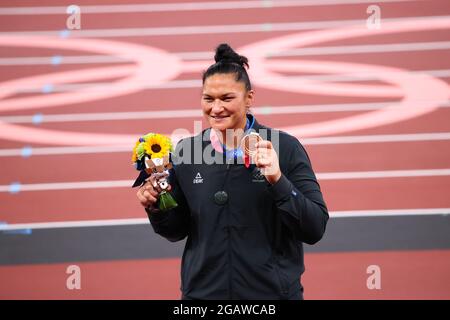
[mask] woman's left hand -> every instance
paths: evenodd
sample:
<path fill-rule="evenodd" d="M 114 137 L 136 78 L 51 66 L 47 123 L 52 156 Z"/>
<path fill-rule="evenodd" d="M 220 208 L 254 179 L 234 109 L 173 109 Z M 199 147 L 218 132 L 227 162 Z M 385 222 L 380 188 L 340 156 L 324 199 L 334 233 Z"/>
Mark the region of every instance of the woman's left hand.
<path fill-rule="evenodd" d="M 261 172 L 266 178 L 270 184 L 274 184 L 280 179 L 281 175 L 281 171 L 279 165 L 279 160 L 276 151 L 275 151 L 271 142 L 266 140 L 260 140 L 256 145 L 256 153 L 254 159 L 256 166 L 261 169 Z"/>

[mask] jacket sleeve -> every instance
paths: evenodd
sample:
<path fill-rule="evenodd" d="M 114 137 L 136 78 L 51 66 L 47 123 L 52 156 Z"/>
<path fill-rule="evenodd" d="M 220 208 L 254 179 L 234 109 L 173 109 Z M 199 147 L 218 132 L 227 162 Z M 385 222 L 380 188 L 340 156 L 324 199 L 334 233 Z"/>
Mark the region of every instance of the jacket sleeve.
<path fill-rule="evenodd" d="M 150 222 L 155 232 L 165 238 L 172 242 L 183 240 L 189 234 L 190 224 L 190 212 L 184 194 L 181 189 L 177 180 L 175 170 L 171 168 L 169 177 L 169 181 L 172 187 L 171 193 L 178 205 L 178 206 L 173 209 L 164 212 L 154 209 L 147 208 L 145 209 L 149 217 Z"/>
<path fill-rule="evenodd" d="M 323 236 L 329 216 L 322 194 L 311 165 L 310 160 L 305 150 L 298 140 L 294 138 L 294 142 L 290 152 L 288 150 L 288 163 L 286 173 L 282 173 L 281 178 L 273 185 L 269 187 L 269 191 L 275 200 L 275 204 L 279 211 L 285 224 L 290 228 L 299 240 L 308 244 L 313 244 L 319 241 Z"/>

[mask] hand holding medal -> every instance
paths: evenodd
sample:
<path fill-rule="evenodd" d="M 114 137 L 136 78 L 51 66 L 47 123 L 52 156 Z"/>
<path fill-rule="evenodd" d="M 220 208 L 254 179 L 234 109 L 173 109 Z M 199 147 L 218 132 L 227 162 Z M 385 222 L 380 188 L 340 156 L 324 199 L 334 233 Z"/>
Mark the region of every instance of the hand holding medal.
<path fill-rule="evenodd" d="M 140 174 L 133 185 L 133 187 L 140 186 L 138 193 L 138 197 L 143 204 L 154 204 L 157 197 L 157 208 L 163 211 L 169 210 L 177 206 L 176 202 L 169 192 L 171 187 L 167 179 L 169 175 L 169 171 L 172 167 L 170 160 L 170 153 L 173 149 L 172 144 L 169 138 L 159 134 L 149 133 L 139 139 L 133 149 L 132 160 L 136 169 L 140 171 Z"/>
<path fill-rule="evenodd" d="M 273 147 L 272 143 L 270 141 L 264 140 L 258 134 L 254 132 L 250 132 L 249 134 L 245 135 L 242 139 L 241 145 L 243 150 L 244 156 L 244 162 L 246 167 L 249 168 L 250 162 L 255 163 L 256 166 L 261 169 L 261 172 L 266 178 L 269 183 L 273 184 L 277 182 L 281 176 L 281 171 L 279 166 L 279 162 L 277 154 Z"/>
<path fill-rule="evenodd" d="M 257 151 L 256 146 L 256 144 L 260 141 L 262 141 L 262 139 L 258 133 L 254 132 L 249 132 L 251 133 L 247 134 L 242 138 L 241 143 L 241 148 L 243 152 L 244 162 L 244 163 L 247 169 L 249 167 L 251 162 L 254 163 L 254 155 L 255 157 Z"/>

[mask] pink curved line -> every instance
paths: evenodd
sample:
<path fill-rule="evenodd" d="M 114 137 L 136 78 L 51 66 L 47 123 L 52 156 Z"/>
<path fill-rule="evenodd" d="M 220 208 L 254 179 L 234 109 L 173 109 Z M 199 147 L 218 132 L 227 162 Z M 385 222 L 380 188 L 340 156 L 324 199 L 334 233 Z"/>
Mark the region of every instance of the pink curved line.
<path fill-rule="evenodd" d="M 368 30 L 364 24 L 331 30 L 322 30 L 303 33 L 297 33 L 273 39 L 265 40 L 242 47 L 238 50 L 245 55 L 249 56 L 252 62 L 252 67 L 250 71 L 253 81 L 257 85 L 272 88 L 275 82 L 277 89 L 291 92 L 294 86 L 289 85 L 289 79 L 283 77 L 284 81 L 280 82 L 280 78 L 276 78 L 273 82 L 266 79 L 275 75 L 269 71 L 267 66 L 271 64 L 267 57 L 269 53 L 273 54 L 294 48 L 332 41 L 363 36 L 371 36 L 411 31 L 415 31 L 439 29 L 445 29 L 450 27 L 450 18 L 437 18 L 435 19 L 419 19 L 412 21 L 404 21 L 384 23 L 382 29 Z M 317 89 L 319 91 L 324 88 L 333 87 L 329 90 L 324 90 L 324 93 L 333 91 L 336 84 L 332 83 L 321 82 L 316 85 L 322 87 Z M 307 90 L 297 86 L 295 92 L 304 92 L 308 93 L 314 87 L 311 81 Z M 286 89 L 283 89 L 283 84 L 286 84 Z M 318 65 L 317 68 L 322 68 Z"/>
<path fill-rule="evenodd" d="M 386 92 L 386 86 L 368 86 L 346 85 L 307 80 L 299 78 L 290 79 L 276 74 L 271 70 L 277 67 L 276 63 L 266 59 L 267 54 L 295 48 L 297 46 L 303 46 L 355 37 L 434 29 L 445 29 L 450 27 L 450 18 L 439 18 L 431 20 L 419 19 L 415 21 L 383 23 L 383 29 L 375 30 L 369 30 L 362 26 L 348 27 L 335 30 L 325 30 L 294 34 L 274 39 L 266 40 L 240 48 L 239 51 L 250 57 L 252 64 L 251 74 L 254 83 L 259 86 L 280 90 L 328 95 L 364 96 L 368 95 L 383 96 L 389 95 L 399 97 L 399 92 L 404 99 L 398 103 L 380 110 L 346 118 L 305 125 L 286 127 L 282 129 L 298 137 L 307 137 L 325 135 L 365 129 L 409 119 L 431 112 L 449 98 L 449 87 L 445 82 L 427 75 L 411 74 L 406 71 L 394 68 L 346 63 L 346 64 L 321 61 L 305 61 L 303 66 L 310 71 L 326 72 L 327 67 L 336 72 L 340 69 L 343 73 L 353 72 L 357 73 L 370 71 L 381 79 L 397 86 Z M 300 70 L 301 66 L 296 67 L 295 63 L 287 62 L 283 65 L 279 64 L 281 69 L 289 67 Z M 348 70 L 341 70 L 344 65 Z"/>
<path fill-rule="evenodd" d="M 379 66 L 341 62 L 337 62 L 318 60 L 271 60 L 265 63 L 272 78 L 275 77 L 276 81 L 271 80 L 276 83 L 280 80 L 281 76 L 276 74 L 274 71 L 282 72 L 285 71 L 310 72 L 331 74 L 329 73 L 350 75 L 356 78 L 371 76 L 382 81 L 386 81 L 386 74 L 391 72 L 389 69 Z M 360 96 L 395 97 L 403 97 L 403 92 L 399 87 L 390 85 L 376 85 L 335 83 L 331 86 L 323 86 L 324 81 L 310 79 L 299 76 L 287 81 L 287 85 L 294 91 L 299 87 L 309 93 L 329 95 Z M 399 73 L 395 69 L 394 74 Z"/>
<path fill-rule="evenodd" d="M 141 84 L 136 84 L 130 85 L 130 77 L 126 78 L 106 85 L 96 85 L 79 89 L 75 92 L 58 93 L 0 100 L 0 111 L 11 111 L 25 109 L 32 109 L 44 107 L 52 107 L 65 105 L 73 103 L 79 103 L 132 93 L 141 87 Z M 2 83 L 2 87 L 6 88 L 7 94 L 14 94 L 17 88 L 24 87 L 32 89 L 35 88 L 42 88 L 42 83 L 62 84 L 63 83 L 101 79 L 108 75 L 109 78 L 120 77 L 131 74 L 135 71 L 136 66 L 117 66 L 113 67 L 93 68 L 74 71 L 68 71 L 45 75 L 41 75 L 22 79 L 9 81 Z"/>
<path fill-rule="evenodd" d="M 64 39 L 44 37 L 16 36 L 0 36 L 0 44 L 12 46 L 33 47 L 43 47 L 74 50 L 86 50 L 119 57 L 136 63 L 132 66 L 118 66 L 106 68 L 95 68 L 37 76 L 10 81 L 0 84 L 0 99 L 15 93 L 23 87 L 29 86 L 34 87 L 51 83 L 61 83 L 115 77 L 130 74 L 127 78 L 109 85 L 106 91 L 102 91 L 103 87 L 99 86 L 84 89 L 74 92 L 5 100 L 0 102 L 0 111 L 36 108 L 46 106 L 66 105 L 72 103 L 91 101 L 106 98 L 137 92 L 150 83 L 154 85 L 161 84 L 177 76 L 181 69 L 181 61 L 176 57 L 158 49 L 134 44 L 113 41 L 84 39 Z M 118 134 L 94 134 L 34 128 L 0 122 L 0 137 L 4 139 L 57 145 L 96 145 L 133 143 L 137 136 Z"/>
<path fill-rule="evenodd" d="M 161 84 L 177 76 L 181 69 L 181 61 L 175 56 L 158 49 L 135 44 L 95 39 L 66 39 L 31 36 L 0 36 L 0 44 L 13 46 L 30 47 L 42 47 L 72 50 L 86 50 L 109 55 L 135 62 L 134 66 L 124 70 L 122 66 L 109 67 L 109 71 L 113 73 L 114 68 L 118 68 L 120 75 L 125 70 L 132 72 L 126 79 L 112 83 L 109 95 L 101 90 L 89 93 L 89 100 L 86 94 L 86 90 L 68 93 L 61 95 L 53 102 L 49 95 L 44 96 L 43 99 L 49 99 L 49 105 L 54 105 L 60 103 L 69 104 L 107 98 L 139 91 L 150 83 L 156 85 Z M 49 83 L 58 84 L 56 83 L 69 81 L 70 71 L 65 73 L 51 74 L 14 80 L 0 84 L 0 87 L 7 87 L 0 91 L 0 98 L 13 94 L 25 86 L 29 80 L 32 88 L 38 86 L 40 81 L 42 86 Z M 91 75 L 95 79 L 110 78 L 110 72 L 101 73 L 100 68 L 75 71 L 74 75 L 80 79 L 88 80 Z M 29 108 L 34 100 L 24 100 L 23 104 L 16 100 L 13 105 L 15 110 Z M 39 98 L 36 102 L 42 103 Z"/>
<path fill-rule="evenodd" d="M 351 70 L 359 74 L 370 74 L 378 76 L 379 80 L 387 82 L 391 82 L 394 86 L 380 85 L 369 85 L 350 83 L 335 83 L 324 85 L 322 81 L 307 78 L 303 77 L 287 78 L 270 70 L 266 70 L 264 79 L 259 78 L 258 83 L 276 89 L 297 92 L 304 92 L 310 94 L 333 95 L 339 96 L 378 97 L 402 98 L 403 92 L 394 79 L 399 79 L 406 76 L 410 77 L 410 74 L 398 69 L 380 66 L 374 66 L 362 64 L 313 60 L 304 61 L 300 60 L 286 60 L 280 61 L 278 65 L 271 61 L 267 65 L 269 69 L 275 68 L 279 71 L 312 71 L 317 69 L 320 73 L 328 70 L 332 73 L 342 74 Z"/>
<path fill-rule="evenodd" d="M 361 130 L 394 123 L 418 117 L 433 111 L 442 103 L 446 101 L 450 98 L 448 85 L 444 82 L 440 80 L 424 74 L 411 77 L 406 75 L 401 84 L 405 94 L 405 98 L 397 104 L 393 104 L 380 110 L 340 119 L 309 124 L 305 125 L 285 127 L 282 129 L 299 138 L 336 134 L 350 131 Z"/>
<path fill-rule="evenodd" d="M 239 51 L 252 57 L 252 61 L 257 57 L 259 61 L 265 60 L 269 53 L 272 54 L 280 52 L 300 46 L 299 47 L 332 41 L 363 36 L 374 36 L 395 33 L 417 31 L 439 29 L 445 29 L 450 27 L 450 19 L 446 17 L 442 18 L 424 19 L 417 19 L 408 21 L 388 22 L 384 22 L 381 29 L 370 30 L 366 28 L 365 24 L 344 27 L 331 30 L 330 29 L 307 32 L 302 32 L 279 37 L 274 39 L 263 40 L 259 42 L 245 46 L 240 48 Z"/>
<path fill-rule="evenodd" d="M 437 104 L 448 99 L 448 86 L 442 81 L 423 75 L 419 75 L 415 80 L 421 84 L 421 90 L 409 83 L 399 83 L 400 87 L 404 88 L 405 97 L 402 103 L 403 109 L 396 106 L 389 107 L 383 111 L 392 111 L 387 113 L 376 112 L 346 119 L 325 122 L 303 126 L 297 126 L 284 128 L 295 135 L 304 137 L 353 130 L 357 128 L 365 128 L 395 121 L 399 121 L 432 111 Z M 29 128 L 23 128 L 19 126 L 9 124 L 5 126 L 1 125 L 0 132 L 8 132 L 12 139 L 21 141 L 31 139 L 35 142 L 54 144 L 74 145 L 75 144 L 104 145 L 107 139 L 109 144 L 128 143 L 135 138 L 128 135 L 95 134 L 71 133 L 65 136 L 66 132 Z M 369 33 L 369 35 L 396 32 L 410 31 L 426 29 L 438 29 L 449 25 L 448 20 L 436 22 L 427 20 L 417 23 L 398 23 L 397 30 L 394 23 L 388 24 L 383 24 L 383 29 L 369 31 L 363 28 L 357 32 L 348 29 L 333 31 L 327 30 L 303 34 L 303 45 L 316 43 L 322 41 L 335 40 Z M 264 62 L 265 48 L 273 52 L 275 43 L 281 51 L 285 45 L 299 44 L 297 35 L 282 37 L 274 40 L 264 41 L 246 47 L 249 56 L 252 60 L 252 69 L 264 77 L 253 76 L 253 80 L 255 83 L 264 78 L 266 72 Z M 419 100 L 428 100 L 434 100 L 434 104 L 430 105 L 425 103 L 417 106 Z M 107 43 L 106 45 L 114 43 L 117 49 L 117 42 L 109 42 L 101 40 L 94 40 Z M 413 113 L 405 113 L 411 105 L 414 109 Z M 429 92 L 429 96 L 421 94 L 422 90 Z M 78 44 L 74 51 L 84 47 Z M 164 67 L 164 72 L 167 66 L 163 62 L 159 65 Z M 139 71 L 148 70 L 145 68 L 139 68 Z M 145 65 L 145 61 L 139 60 L 141 64 Z M 389 79 L 395 83 L 395 79 Z M 144 75 L 139 75 L 145 79 Z M 387 119 L 391 115 L 391 120 Z M 185 70 L 190 69 L 186 66 Z"/>
<path fill-rule="evenodd" d="M 324 81 L 303 78 L 300 76 L 294 79 L 280 75 L 275 72 L 291 71 L 325 73 L 334 73 L 338 74 L 347 73 L 352 69 L 347 66 L 355 66 L 341 62 L 336 62 L 304 60 L 269 60 L 264 63 L 267 68 L 264 74 L 264 78 L 259 77 L 257 84 L 274 89 L 293 91 L 301 91 L 307 93 L 330 95 L 357 96 L 388 97 L 402 97 L 403 93 L 398 87 L 385 85 L 366 85 L 360 84 L 356 85 L 352 84 L 350 85 L 338 83 L 333 83 L 332 87 L 323 86 Z M 379 76 L 380 70 L 369 65 L 359 64 L 359 74 L 350 74 L 356 77 L 359 76 L 366 75 Z M 188 67 L 183 67 L 183 71 L 190 72 L 204 70 L 208 67 L 208 61 L 199 61 L 195 63 L 190 62 Z"/>
<path fill-rule="evenodd" d="M 104 73 L 108 73 L 108 78 L 126 76 L 135 71 L 136 66 L 124 65 L 126 66 L 121 66 L 90 68 L 57 72 L 41 75 L 32 76 L 24 78 L 10 80 L 0 83 L 2 84 L 0 91 L 2 94 L 1 98 L 17 93 L 18 89 L 26 86 L 30 89 L 38 89 L 42 88 L 42 85 L 47 83 L 58 84 L 79 82 L 88 80 L 92 81 L 106 78 Z"/>

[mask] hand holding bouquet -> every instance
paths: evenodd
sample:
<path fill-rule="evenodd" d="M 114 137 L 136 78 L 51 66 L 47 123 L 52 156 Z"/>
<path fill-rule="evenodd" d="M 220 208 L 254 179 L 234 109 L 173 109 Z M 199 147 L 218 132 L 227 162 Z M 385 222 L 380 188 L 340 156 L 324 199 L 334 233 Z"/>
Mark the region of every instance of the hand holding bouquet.
<path fill-rule="evenodd" d="M 150 133 L 142 137 L 140 137 L 133 149 L 132 160 L 136 169 L 141 172 L 132 187 L 134 187 L 143 185 L 147 179 L 151 177 L 155 184 L 154 187 L 158 185 L 161 191 L 158 197 L 157 206 L 162 212 L 176 207 L 177 203 L 170 193 L 171 187 L 168 181 L 169 171 L 172 167 L 171 158 L 171 153 L 173 150 L 172 144 L 170 138 L 160 134 Z"/>

